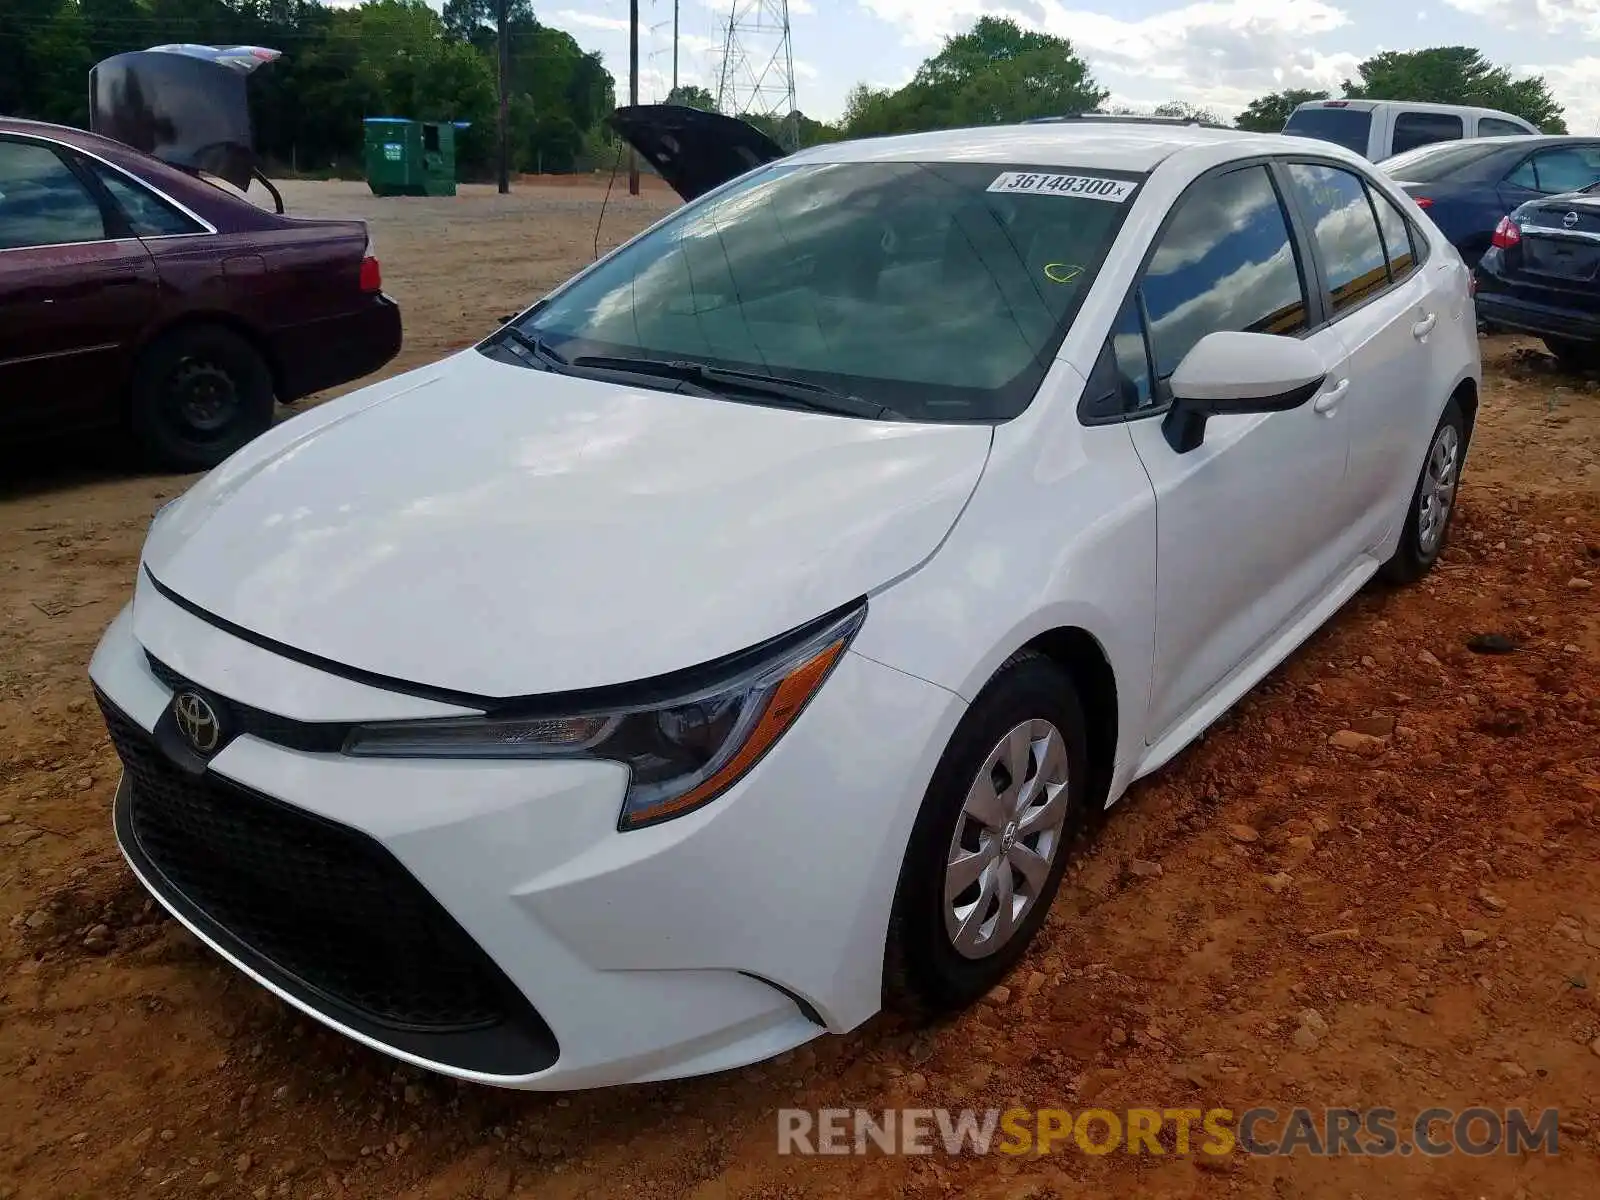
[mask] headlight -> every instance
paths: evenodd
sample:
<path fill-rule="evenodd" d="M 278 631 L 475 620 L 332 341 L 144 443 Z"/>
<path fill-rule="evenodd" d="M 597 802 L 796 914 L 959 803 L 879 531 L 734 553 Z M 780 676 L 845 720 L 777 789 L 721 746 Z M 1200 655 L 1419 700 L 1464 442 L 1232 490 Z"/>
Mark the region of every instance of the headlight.
<path fill-rule="evenodd" d="M 732 660 L 725 674 L 678 694 L 624 706 L 600 708 L 575 705 L 572 710 L 366 725 L 353 729 L 343 749 L 349 755 L 378 757 L 609 760 L 627 765 L 631 776 L 618 828 L 635 829 L 689 813 L 713 800 L 746 774 L 776 742 L 826 680 L 865 617 L 865 601 Z"/>

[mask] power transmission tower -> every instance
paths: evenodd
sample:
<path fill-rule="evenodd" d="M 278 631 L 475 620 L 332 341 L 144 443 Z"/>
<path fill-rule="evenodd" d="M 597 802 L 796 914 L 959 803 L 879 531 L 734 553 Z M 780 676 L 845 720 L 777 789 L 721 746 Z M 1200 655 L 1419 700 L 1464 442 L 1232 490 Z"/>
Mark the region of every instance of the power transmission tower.
<path fill-rule="evenodd" d="M 639 7 L 638 0 L 630 0 L 630 105 L 635 106 L 639 105 Z M 640 196 L 640 173 L 636 154 L 630 144 L 629 155 L 630 195 Z"/>
<path fill-rule="evenodd" d="M 790 151 L 798 147 L 798 116 L 788 0 L 730 0 L 717 99 L 718 110 L 732 115 L 776 118 L 782 125 L 781 139 Z"/>

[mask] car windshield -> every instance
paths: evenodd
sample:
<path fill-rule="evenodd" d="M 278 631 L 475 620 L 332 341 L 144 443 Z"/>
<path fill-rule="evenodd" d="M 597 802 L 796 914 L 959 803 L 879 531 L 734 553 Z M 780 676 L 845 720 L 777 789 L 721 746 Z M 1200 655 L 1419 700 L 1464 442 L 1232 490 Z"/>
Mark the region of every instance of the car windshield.
<path fill-rule="evenodd" d="M 1027 407 L 1106 254 L 1141 177 L 1129 173 L 971 163 L 784 163 L 780 161 L 681 209 L 659 226 L 530 310 L 514 328 L 571 364 L 590 357 L 701 365 L 814 385 L 928 421 L 991 421 L 1012 418 Z"/>
<path fill-rule="evenodd" d="M 1503 149 L 1503 143 L 1471 140 L 1433 144 L 1392 156 L 1378 164 L 1385 173 L 1402 182 L 1429 183 L 1442 179 Z"/>
<path fill-rule="evenodd" d="M 1367 153 L 1371 118 L 1370 110 L 1346 108 L 1306 107 L 1292 113 L 1283 130 L 1285 134 L 1309 137 L 1332 142 L 1363 155 Z"/>

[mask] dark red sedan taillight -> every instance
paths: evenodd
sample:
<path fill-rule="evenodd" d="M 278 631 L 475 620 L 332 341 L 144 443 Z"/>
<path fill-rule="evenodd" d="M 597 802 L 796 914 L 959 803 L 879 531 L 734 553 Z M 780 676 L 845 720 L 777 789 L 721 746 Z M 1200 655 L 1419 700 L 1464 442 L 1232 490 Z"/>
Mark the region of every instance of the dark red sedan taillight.
<path fill-rule="evenodd" d="M 1424 196 L 1415 196 L 1413 198 L 1418 207 L 1425 210 L 1432 207 L 1434 202 L 1431 198 Z"/>
<path fill-rule="evenodd" d="M 1522 239 L 1519 225 L 1512 220 L 1509 215 L 1501 219 L 1495 229 L 1491 241 L 1492 246 L 1502 249 L 1508 249 L 1519 245 Z"/>
<path fill-rule="evenodd" d="M 382 281 L 380 264 L 377 258 L 369 254 L 363 258 L 360 269 L 360 290 L 365 293 L 376 293 L 382 291 Z"/>

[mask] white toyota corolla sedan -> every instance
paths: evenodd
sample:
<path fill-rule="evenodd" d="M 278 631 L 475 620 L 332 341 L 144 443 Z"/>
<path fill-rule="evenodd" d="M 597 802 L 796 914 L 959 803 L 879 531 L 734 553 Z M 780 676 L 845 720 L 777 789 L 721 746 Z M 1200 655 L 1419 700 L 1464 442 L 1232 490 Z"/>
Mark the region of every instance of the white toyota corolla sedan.
<path fill-rule="evenodd" d="M 1478 402 L 1480 366 L 1468 270 L 1413 201 L 1360 158 L 1331 144 L 1172 124 L 1082 119 L 831 144 L 786 157 L 742 123 L 679 109 L 630 109 L 617 122 L 689 202 L 465 351 L 309 410 L 245 447 L 155 517 L 130 603 L 107 631 L 89 668 L 125 771 L 113 806 L 116 836 L 134 872 L 170 912 L 234 966 L 316 1019 L 407 1062 L 489 1085 L 559 1090 L 692 1075 L 748 1063 L 860 1024 L 891 1000 L 925 1011 L 968 1005 L 1007 975 L 1040 928 L 1079 834 L 1134 781 L 1175 756 L 1375 575 L 1415 580 L 1441 553 Z"/>

